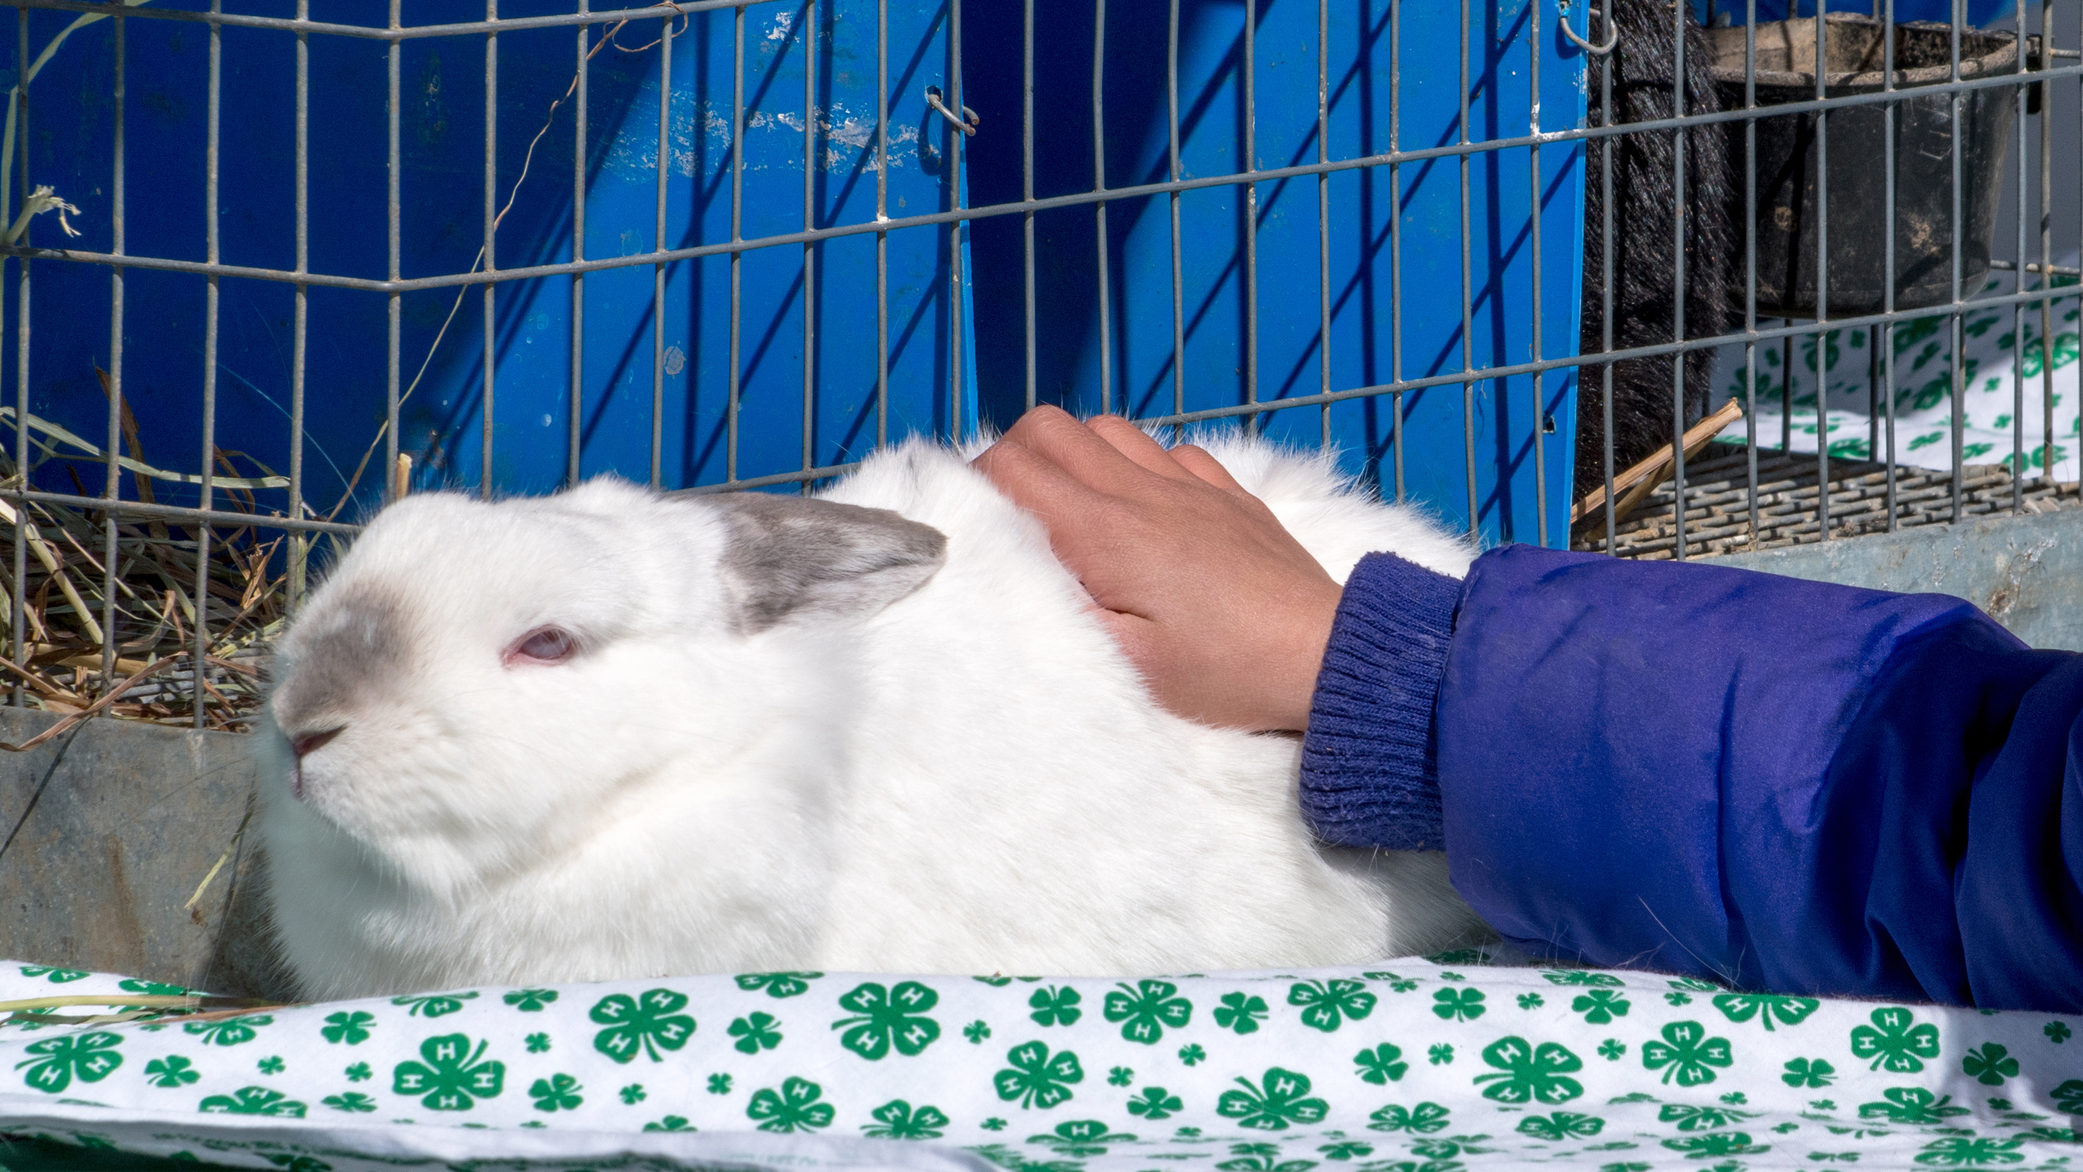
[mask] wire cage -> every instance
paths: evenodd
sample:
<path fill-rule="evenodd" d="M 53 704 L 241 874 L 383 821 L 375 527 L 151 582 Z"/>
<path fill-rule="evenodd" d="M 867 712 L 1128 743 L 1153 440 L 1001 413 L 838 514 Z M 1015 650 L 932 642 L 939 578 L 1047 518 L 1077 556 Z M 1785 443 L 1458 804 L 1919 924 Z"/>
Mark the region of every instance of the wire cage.
<path fill-rule="evenodd" d="M 702 0 L 597 10 L 585 0 L 13 0 L 14 69 L 0 163 L 0 404 L 8 429 L 10 671 L 16 703 L 237 729 L 257 701 L 259 648 L 305 590 L 313 557 L 384 500 L 415 487 L 534 493 L 602 472 L 690 491 L 813 487 L 905 434 L 959 437 L 1044 401 L 1178 425 L 1233 425 L 1342 450 L 1351 469 L 1478 536 L 1676 559 L 2074 501 L 2076 346 L 2079 11 L 2061 0 L 1833 4 L 1829 20 L 1751 0 L 1605 0 L 1648 16 L 1660 41 L 1621 45 L 1623 22 L 1577 0 L 1410 5 L 1383 0 L 1172 0 L 1131 6 L 1099 0 Z M 1667 193 L 1697 193 L 1711 152 L 1730 160 L 1713 205 L 1628 188 L 1614 152 L 1634 143 L 1671 170 Z M 1615 438 L 1615 411 L 1644 413 L 1664 450 L 1637 461 Z M 1618 53 L 1665 60 L 1635 114 Z M 1672 261 L 1644 280 L 1626 250 L 1655 235 Z"/>

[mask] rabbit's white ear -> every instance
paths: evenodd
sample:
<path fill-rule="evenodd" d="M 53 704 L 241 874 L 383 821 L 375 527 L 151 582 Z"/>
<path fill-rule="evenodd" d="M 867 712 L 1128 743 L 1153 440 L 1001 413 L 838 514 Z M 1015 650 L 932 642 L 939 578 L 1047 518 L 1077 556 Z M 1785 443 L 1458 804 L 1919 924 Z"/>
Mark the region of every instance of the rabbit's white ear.
<path fill-rule="evenodd" d="M 867 617 L 911 593 L 933 576 L 944 562 L 946 539 L 940 531 L 887 510 L 848 505 L 820 499 L 747 492 L 707 497 L 705 503 L 721 512 L 730 532 L 722 561 L 723 576 L 736 604 L 736 625 L 749 634 L 789 620 L 812 617 Z"/>

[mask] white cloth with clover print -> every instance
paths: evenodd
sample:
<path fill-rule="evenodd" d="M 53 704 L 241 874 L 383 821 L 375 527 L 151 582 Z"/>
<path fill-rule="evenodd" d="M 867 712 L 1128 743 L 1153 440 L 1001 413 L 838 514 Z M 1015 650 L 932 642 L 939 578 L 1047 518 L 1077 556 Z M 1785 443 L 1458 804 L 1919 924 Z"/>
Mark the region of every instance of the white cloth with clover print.
<path fill-rule="evenodd" d="M 13 1020 L 0 1030 L 0 1133 L 243 1167 L 345 1172 L 397 1168 L 993 1168 L 1016 1172 L 1441 1172 L 1547 1163 L 1611 1170 L 1861 1167 L 2057 1169 L 2083 1161 L 2083 1018 L 1725 993 L 1703 982 L 1636 973 L 1489 966 L 1480 954 L 1462 953 L 1362 968 L 1152 979 L 1024 979 L 788 973 L 640 980 L 528 990 L 488 988 L 119 1024 Z M 10 963 L 0 968 L 0 1001 L 159 990 L 140 982 Z"/>
<path fill-rule="evenodd" d="M 1786 412 L 1787 373 L 1780 341 L 1756 346 L 1755 434 L 1760 448 L 1780 449 L 1783 430 L 1790 430 L 1791 451 L 1813 453 L 1818 447 L 1817 386 L 1818 350 L 1827 376 L 1827 432 L 1833 457 L 1885 460 L 1886 431 L 1875 448 L 1873 420 L 1886 415 L 1873 390 L 1875 365 L 1867 327 L 1857 327 L 1797 338 L 1792 348 L 1792 411 Z M 2023 421 L 2024 469 L 2037 472 L 2044 459 L 2046 382 L 2039 306 L 2027 303 L 2021 312 L 2008 305 L 1970 310 L 1964 314 L 1962 459 L 1969 464 L 2003 464 L 2019 449 L 2017 422 Z M 1940 471 L 1952 468 L 1952 354 L 1950 317 L 1933 313 L 1894 326 L 1895 463 Z M 2050 301 L 2055 476 L 2069 482 L 2083 474 L 2083 443 L 2079 443 L 2079 318 L 2083 318 L 2083 299 L 2070 295 Z M 1744 347 L 1738 343 L 1716 350 L 1713 401 L 1745 400 L 1747 382 Z M 2018 288 L 2015 273 L 1992 273 L 1977 296 L 2009 293 Z M 1750 426 L 1741 419 L 1720 434 L 1722 441 L 1744 443 Z M 2021 411 L 2014 372 L 2023 374 Z M 2078 262 L 2072 255 L 2058 263 L 2072 267 Z"/>

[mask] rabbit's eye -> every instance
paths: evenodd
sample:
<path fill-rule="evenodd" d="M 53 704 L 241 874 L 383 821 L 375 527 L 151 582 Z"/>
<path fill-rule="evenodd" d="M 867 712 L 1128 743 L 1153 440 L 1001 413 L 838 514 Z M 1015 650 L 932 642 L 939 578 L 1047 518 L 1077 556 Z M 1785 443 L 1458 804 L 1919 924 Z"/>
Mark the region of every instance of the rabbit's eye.
<path fill-rule="evenodd" d="M 528 633 L 510 647 L 504 658 L 508 664 L 520 660 L 544 663 L 557 663 L 568 659 L 578 648 L 573 634 L 560 628 L 544 627 Z"/>

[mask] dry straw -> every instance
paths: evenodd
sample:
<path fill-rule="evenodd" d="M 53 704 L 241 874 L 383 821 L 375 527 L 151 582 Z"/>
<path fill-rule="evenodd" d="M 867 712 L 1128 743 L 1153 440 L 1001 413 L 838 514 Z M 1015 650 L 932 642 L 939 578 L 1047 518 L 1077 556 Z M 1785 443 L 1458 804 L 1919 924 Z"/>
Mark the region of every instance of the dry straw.
<path fill-rule="evenodd" d="M 196 532 L 175 524 L 46 502 L 0 503 L 0 519 L 27 548 L 25 579 L 15 583 L 10 566 L 0 565 L 0 590 L 9 613 L 21 606 L 24 644 L 0 666 L 32 704 L 72 718 L 11 749 L 34 747 L 85 717 L 102 714 L 192 728 L 200 691 L 204 728 L 243 732 L 261 701 L 261 649 L 286 616 L 286 535 L 268 525 L 255 493 L 287 487 L 287 480 L 240 453 L 215 451 L 224 509 L 254 515 L 256 525 L 215 527 L 209 549 L 206 604 L 201 608 L 206 638 L 198 688 L 195 643 L 199 546 Z M 47 420 L 25 418 L 33 453 L 42 461 L 80 461 L 106 468 L 109 454 Z M 196 483 L 200 476 L 160 469 L 144 461 L 137 425 L 125 406 L 121 421 L 127 452 L 114 461 L 133 476 L 137 500 L 154 503 L 154 483 Z M 27 480 L 10 455 L 0 451 L 0 490 L 23 490 Z M 0 426 L 14 427 L 14 410 L 0 406 Z M 116 562 L 111 576 L 105 563 L 112 529 Z"/>

